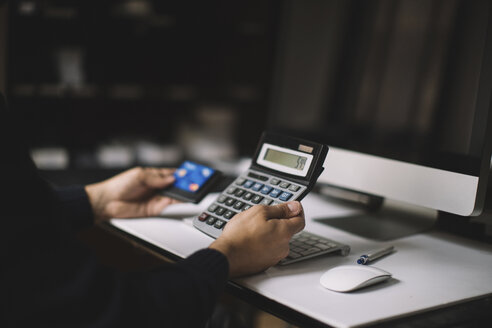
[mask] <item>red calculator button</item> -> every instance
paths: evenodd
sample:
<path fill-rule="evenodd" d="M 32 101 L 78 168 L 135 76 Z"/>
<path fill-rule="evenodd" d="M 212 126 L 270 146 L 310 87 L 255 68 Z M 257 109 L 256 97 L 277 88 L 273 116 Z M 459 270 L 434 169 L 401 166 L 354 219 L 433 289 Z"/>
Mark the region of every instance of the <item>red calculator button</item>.
<path fill-rule="evenodd" d="M 209 216 L 208 214 L 204 213 L 203 213 L 197 218 L 201 221 L 205 221 Z"/>

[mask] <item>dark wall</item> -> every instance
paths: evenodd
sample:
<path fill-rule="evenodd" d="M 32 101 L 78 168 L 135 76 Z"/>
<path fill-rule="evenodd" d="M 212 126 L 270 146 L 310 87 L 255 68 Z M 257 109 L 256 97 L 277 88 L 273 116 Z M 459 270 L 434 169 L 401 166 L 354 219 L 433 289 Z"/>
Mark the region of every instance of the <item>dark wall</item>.
<path fill-rule="evenodd" d="M 7 90 L 10 106 L 22 115 L 33 147 L 56 145 L 75 149 L 90 150 L 105 140 L 116 137 L 134 136 L 150 138 L 159 142 L 173 142 L 177 134 L 176 127 L 182 122 L 193 119 L 197 108 L 221 108 L 233 115 L 233 138 L 239 154 L 251 154 L 265 123 L 264 118 L 268 107 L 279 4 L 274 1 L 160 1 L 154 0 L 110 1 L 46 1 L 12 1 L 9 10 L 9 53 Z"/>

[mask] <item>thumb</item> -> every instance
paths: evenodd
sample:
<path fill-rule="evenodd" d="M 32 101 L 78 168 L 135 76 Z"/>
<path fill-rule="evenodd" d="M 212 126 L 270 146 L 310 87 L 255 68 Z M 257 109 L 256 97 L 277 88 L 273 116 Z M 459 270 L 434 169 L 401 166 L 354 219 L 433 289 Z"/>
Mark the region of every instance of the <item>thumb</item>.
<path fill-rule="evenodd" d="M 157 195 L 148 201 L 147 206 L 147 216 L 156 216 L 160 214 L 167 206 L 172 204 L 179 203 L 179 201 L 173 199 L 168 197 L 164 197 L 159 195 Z"/>
<path fill-rule="evenodd" d="M 279 219 L 286 218 L 290 218 L 300 214 L 302 211 L 302 205 L 297 201 L 293 201 L 272 206 L 266 206 L 266 214 L 268 219 L 276 218 Z"/>

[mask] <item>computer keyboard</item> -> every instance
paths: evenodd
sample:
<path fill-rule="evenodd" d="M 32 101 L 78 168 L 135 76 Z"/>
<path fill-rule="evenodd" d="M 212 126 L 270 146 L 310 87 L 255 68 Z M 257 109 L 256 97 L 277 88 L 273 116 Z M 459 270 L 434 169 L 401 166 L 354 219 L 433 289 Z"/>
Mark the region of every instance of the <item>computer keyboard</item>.
<path fill-rule="evenodd" d="M 349 246 L 327 238 L 323 237 L 304 231 L 303 231 L 295 235 L 294 235 L 289 244 L 290 252 L 289 250 L 289 255 L 278 263 L 280 265 L 286 265 L 329 253 L 338 252 L 343 256 L 349 255 L 350 250 Z"/>

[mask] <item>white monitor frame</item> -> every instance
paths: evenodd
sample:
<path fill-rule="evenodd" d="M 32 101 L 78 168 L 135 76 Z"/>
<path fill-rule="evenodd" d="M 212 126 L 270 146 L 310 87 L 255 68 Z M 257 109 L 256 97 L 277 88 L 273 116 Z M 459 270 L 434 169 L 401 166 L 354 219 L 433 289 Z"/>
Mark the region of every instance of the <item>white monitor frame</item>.
<path fill-rule="evenodd" d="M 394 160 L 347 150 L 331 146 L 324 164 L 325 169 L 317 182 L 375 195 L 464 216 L 480 215 L 482 209 L 477 202 L 479 182 L 479 177 Z"/>

